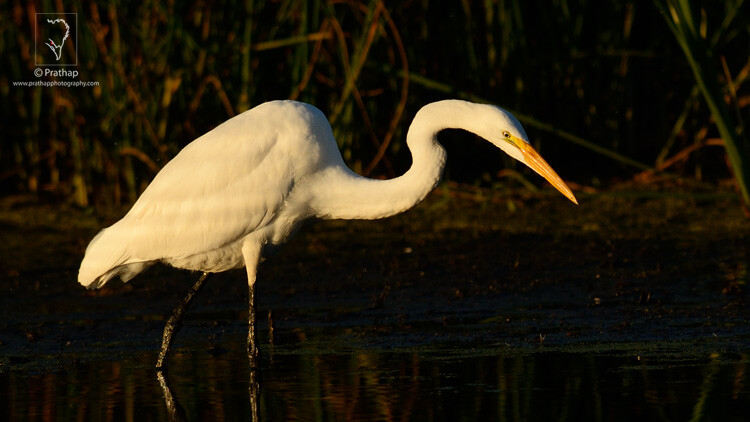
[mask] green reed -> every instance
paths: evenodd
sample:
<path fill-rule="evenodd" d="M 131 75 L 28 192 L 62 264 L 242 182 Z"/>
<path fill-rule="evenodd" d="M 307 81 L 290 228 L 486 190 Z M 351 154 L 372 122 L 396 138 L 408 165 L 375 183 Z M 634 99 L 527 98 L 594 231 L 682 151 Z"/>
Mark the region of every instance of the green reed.
<path fill-rule="evenodd" d="M 380 0 L 237 0 L 218 4 L 199 2 L 67 2 L 64 7 L 50 0 L 37 3 L 5 2 L 0 17 L 0 50 L 7 62 L 0 77 L 0 110 L 4 134 L 0 151 L 0 193 L 48 192 L 83 206 L 131 203 L 152 177 L 180 148 L 226 119 L 266 100 L 292 97 L 315 104 L 330 117 L 344 157 L 354 169 L 373 176 L 393 176 L 404 170 L 411 161 L 403 140 L 411 118 L 422 104 L 449 96 L 484 100 L 518 112 L 534 143 L 560 173 L 582 184 L 632 176 L 637 172 L 666 170 L 676 175 L 717 180 L 730 176 L 714 149 L 706 148 L 716 120 L 738 180 L 744 180 L 743 142 L 724 136 L 742 122 L 721 99 L 728 85 L 715 60 L 701 74 L 718 81 L 706 110 L 693 91 L 693 64 L 684 65 L 685 52 L 672 48 L 675 25 L 667 26 L 655 7 L 637 2 L 590 2 L 583 0 L 555 0 L 538 4 L 519 0 L 446 2 L 440 8 L 427 2 L 387 2 Z M 34 80 L 34 14 L 44 12 L 78 12 L 78 79 L 101 83 L 95 88 L 22 88 L 10 86 L 13 81 Z M 726 56 L 726 69 L 734 78 L 733 108 L 741 114 L 747 110 L 747 87 L 742 84 L 747 55 L 737 54 L 750 37 L 739 23 L 749 18 L 740 0 L 704 5 L 706 16 L 732 16 L 718 23 L 709 44 L 716 57 Z M 478 157 L 473 165 L 488 175 L 502 167 L 490 157 Z M 502 166 L 516 165 L 507 159 Z"/>
<path fill-rule="evenodd" d="M 726 33 L 733 30 L 733 21 L 742 18 L 740 11 L 744 0 L 733 0 L 725 2 L 720 24 L 712 29 L 713 33 L 709 36 L 707 26 L 706 10 L 698 7 L 686 0 L 655 0 L 655 4 L 660 8 L 668 25 L 683 51 L 693 73 L 698 87 L 709 109 L 724 144 L 744 206 L 750 211 L 750 142 L 744 129 L 743 120 L 737 101 L 736 90 L 732 75 L 727 75 L 722 86 L 719 81 L 721 74 L 718 69 L 719 59 L 712 53 L 715 46 Z M 725 95 L 730 95 L 730 102 L 737 112 L 733 113 L 725 99 Z"/>

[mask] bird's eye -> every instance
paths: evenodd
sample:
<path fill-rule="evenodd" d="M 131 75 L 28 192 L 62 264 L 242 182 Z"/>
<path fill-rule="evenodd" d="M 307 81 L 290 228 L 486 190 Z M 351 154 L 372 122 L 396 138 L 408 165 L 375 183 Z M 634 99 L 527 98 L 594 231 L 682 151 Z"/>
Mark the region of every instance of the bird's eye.
<path fill-rule="evenodd" d="M 502 134 L 505 138 L 510 139 L 511 135 L 508 131 L 503 131 Z"/>

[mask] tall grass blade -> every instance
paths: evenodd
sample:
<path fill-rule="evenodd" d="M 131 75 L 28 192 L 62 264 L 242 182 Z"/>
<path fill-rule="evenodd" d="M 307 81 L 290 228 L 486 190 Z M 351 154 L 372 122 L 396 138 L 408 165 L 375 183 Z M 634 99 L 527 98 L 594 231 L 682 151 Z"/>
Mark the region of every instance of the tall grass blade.
<path fill-rule="evenodd" d="M 750 210 L 750 143 L 747 139 L 747 135 L 736 128 L 741 127 L 733 118 L 728 106 L 724 100 L 724 93 L 718 79 L 719 72 L 716 59 L 712 57 L 709 45 L 696 26 L 694 17 L 698 12 L 688 0 L 654 0 L 656 5 L 661 11 L 666 21 L 682 50 L 691 68 L 697 84 L 710 111 L 720 135 L 724 141 L 725 147 L 744 207 Z"/>

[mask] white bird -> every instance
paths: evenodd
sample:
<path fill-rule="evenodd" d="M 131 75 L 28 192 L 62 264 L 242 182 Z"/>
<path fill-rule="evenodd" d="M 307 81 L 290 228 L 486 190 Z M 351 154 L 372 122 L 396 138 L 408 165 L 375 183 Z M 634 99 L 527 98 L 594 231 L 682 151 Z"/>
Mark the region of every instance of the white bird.
<path fill-rule="evenodd" d="M 438 184 L 445 166 L 446 152 L 437 140 L 437 133 L 448 128 L 462 129 L 475 133 L 540 174 L 571 201 L 578 203 L 569 188 L 532 147 L 522 126 L 513 115 L 495 106 L 456 100 L 445 100 L 426 105 L 416 115 L 407 133 L 407 143 L 412 155 L 412 166 L 403 176 L 388 180 L 369 179 L 356 174 L 346 166 L 335 141 L 331 127 L 324 114 L 312 105 L 291 101 L 276 101 L 265 103 L 230 119 L 186 146 L 156 176 L 127 214 L 119 221 L 98 233 L 87 248 L 79 270 L 78 282 L 89 288 L 98 288 L 117 275 L 126 282 L 154 263 L 161 262 L 183 269 L 200 271 L 204 273 L 167 324 L 157 368 L 161 368 L 171 343 L 171 336 L 185 308 L 208 274 L 242 267 L 246 267 L 250 301 L 248 351 L 253 365 L 258 354 L 254 331 L 255 321 L 254 290 L 257 266 L 266 252 L 286 241 L 304 221 L 318 219 L 378 219 L 398 214 L 416 205 Z"/>

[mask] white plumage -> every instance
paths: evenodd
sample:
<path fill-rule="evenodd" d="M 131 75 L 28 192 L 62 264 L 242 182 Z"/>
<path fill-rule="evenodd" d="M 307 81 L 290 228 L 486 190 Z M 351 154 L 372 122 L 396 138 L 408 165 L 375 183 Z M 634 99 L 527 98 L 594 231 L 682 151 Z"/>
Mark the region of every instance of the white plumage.
<path fill-rule="evenodd" d="M 344 165 L 336 146 L 319 140 L 334 140 L 331 130 L 320 111 L 306 104 L 290 102 L 270 102 L 262 105 L 227 121 L 189 144 L 161 170 L 125 217 L 114 225 L 103 230 L 89 245 L 79 273 L 79 282 L 88 287 L 99 287 L 118 274 L 126 281 L 151 264 L 160 260 L 179 268 L 216 272 L 244 266 L 240 243 L 249 236 L 263 242 L 284 240 L 295 227 L 285 223 L 303 220 L 313 215 L 312 210 L 300 201 L 306 193 L 294 187 L 300 185 L 304 176 L 311 176 L 319 170 Z"/>
<path fill-rule="evenodd" d="M 275 101 L 260 105 L 227 121 L 189 144 L 159 172 L 124 218 L 99 233 L 88 246 L 79 271 L 78 282 L 90 288 L 99 288 L 116 275 L 126 282 L 154 263 L 161 261 L 178 268 L 208 272 L 218 272 L 246 266 L 251 293 L 257 266 L 266 245 L 281 245 L 307 219 L 373 219 L 385 217 L 407 210 L 423 199 L 439 183 L 447 154 L 437 141 L 437 132 L 447 128 L 464 129 L 479 135 L 536 171 L 575 203 L 575 198 L 564 183 L 530 146 L 523 128 L 512 115 L 497 107 L 456 100 L 447 100 L 426 105 L 416 116 L 407 134 L 407 144 L 412 153 L 413 165 L 404 175 L 390 180 L 377 180 L 360 177 L 346 166 L 338 149 L 329 123 L 321 111 L 311 105 L 290 101 Z"/>

